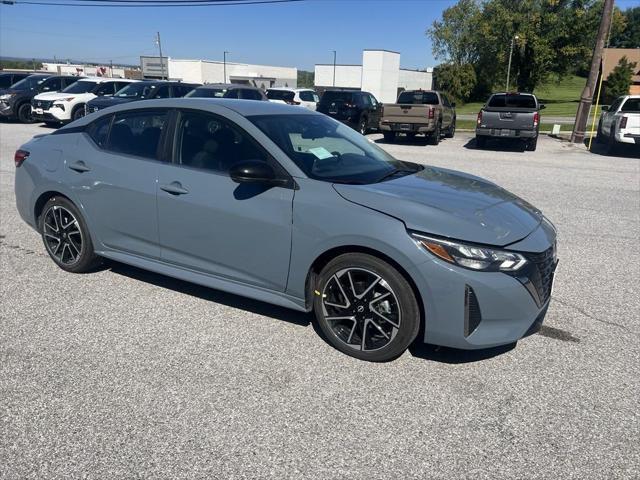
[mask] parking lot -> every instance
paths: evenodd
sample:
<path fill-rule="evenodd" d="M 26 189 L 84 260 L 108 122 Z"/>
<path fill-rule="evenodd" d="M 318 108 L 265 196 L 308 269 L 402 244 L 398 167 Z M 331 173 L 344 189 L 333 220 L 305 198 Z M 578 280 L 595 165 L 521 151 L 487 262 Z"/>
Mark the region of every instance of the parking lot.
<path fill-rule="evenodd" d="M 0 409 L 0 478 L 317 478 L 321 479 L 434 478 L 639 478 L 640 472 L 638 391 L 640 386 L 640 159 L 631 155 L 615 157 L 590 153 L 583 147 L 542 136 L 534 153 L 498 144 L 478 151 L 470 133 L 462 132 L 434 147 L 419 141 L 380 145 L 398 158 L 466 171 L 492 180 L 541 208 L 558 228 L 560 262 L 552 301 L 543 330 L 513 346 L 470 353 L 418 345 L 392 363 L 374 364 L 355 360 L 331 348 L 316 332 L 309 316 L 113 263 L 93 274 L 74 275 L 63 272 L 48 258 L 39 236 L 18 218 L 13 195 L 13 151 L 33 135 L 51 131 L 43 126 L 0 123 Z"/>

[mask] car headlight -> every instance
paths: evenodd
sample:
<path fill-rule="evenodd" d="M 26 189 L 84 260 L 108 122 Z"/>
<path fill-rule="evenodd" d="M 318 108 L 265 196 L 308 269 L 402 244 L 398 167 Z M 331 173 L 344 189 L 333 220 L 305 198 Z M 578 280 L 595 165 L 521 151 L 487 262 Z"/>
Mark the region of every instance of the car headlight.
<path fill-rule="evenodd" d="M 16 95 L 12 93 L 10 94 L 6 94 L 0 95 L 0 100 L 7 100 Z"/>
<path fill-rule="evenodd" d="M 453 241 L 436 238 L 416 233 L 411 233 L 412 237 L 417 244 L 444 261 L 466 268 L 479 271 L 496 271 L 511 272 L 519 270 L 527 263 L 527 259 L 519 253 L 473 245 L 465 244 Z"/>

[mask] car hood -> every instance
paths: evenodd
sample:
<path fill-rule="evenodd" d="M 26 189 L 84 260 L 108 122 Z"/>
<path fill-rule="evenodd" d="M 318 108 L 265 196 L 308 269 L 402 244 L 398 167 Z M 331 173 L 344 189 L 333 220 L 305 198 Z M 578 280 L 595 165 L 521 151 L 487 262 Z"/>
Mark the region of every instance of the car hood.
<path fill-rule="evenodd" d="M 421 172 L 374 184 L 360 185 L 334 184 L 334 188 L 339 194 L 348 200 L 403 220 L 408 229 L 444 237 L 489 245 L 504 246 L 524 238 L 537 228 L 543 217 L 540 211 L 517 196 L 486 180 L 470 175 L 441 168 L 425 167 Z"/>
<path fill-rule="evenodd" d="M 88 105 L 97 107 L 102 108 L 106 108 L 112 106 L 118 105 L 131 102 L 137 99 L 126 98 L 114 97 L 102 96 L 104 97 L 98 97 L 88 102 Z"/>
<path fill-rule="evenodd" d="M 47 93 L 42 93 L 37 95 L 34 99 L 41 100 L 56 100 L 64 98 L 74 97 L 78 95 L 79 94 L 56 92 L 45 92 Z"/>

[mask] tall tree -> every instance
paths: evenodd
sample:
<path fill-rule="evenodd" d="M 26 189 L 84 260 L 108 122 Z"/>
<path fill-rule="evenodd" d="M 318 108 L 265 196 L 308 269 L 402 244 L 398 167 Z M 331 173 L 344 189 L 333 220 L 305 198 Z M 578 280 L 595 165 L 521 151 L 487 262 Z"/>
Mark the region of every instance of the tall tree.
<path fill-rule="evenodd" d="M 624 55 L 606 79 L 606 100 L 611 101 L 620 96 L 624 95 L 628 95 L 630 87 L 632 83 L 632 77 L 637 64 L 628 60 Z"/>
<path fill-rule="evenodd" d="M 610 40 L 610 46 L 617 48 L 640 48 L 640 7 L 634 7 L 621 12 L 622 21 L 624 22 L 622 28 L 612 32 Z"/>

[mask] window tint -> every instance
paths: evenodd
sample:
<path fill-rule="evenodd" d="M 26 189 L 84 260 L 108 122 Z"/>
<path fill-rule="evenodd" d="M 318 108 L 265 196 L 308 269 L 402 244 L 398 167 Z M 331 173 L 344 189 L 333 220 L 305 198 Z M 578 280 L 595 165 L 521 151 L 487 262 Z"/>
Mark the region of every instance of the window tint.
<path fill-rule="evenodd" d="M 362 94 L 359 94 L 360 100 L 360 104 L 365 107 L 367 108 L 372 106 L 372 104 L 368 94 L 364 93 L 360 93 Z"/>
<path fill-rule="evenodd" d="M 520 94 L 496 94 L 491 97 L 488 104 L 489 107 L 499 108 L 506 107 L 536 109 L 536 100 L 532 95 Z"/>
<path fill-rule="evenodd" d="M 95 94 L 99 96 L 103 95 L 113 95 L 115 92 L 115 83 L 113 82 L 104 82 L 100 84 L 99 85 L 94 92 Z"/>
<path fill-rule="evenodd" d="M 62 80 L 59 76 L 58 78 L 52 78 L 44 81 L 40 86 L 40 91 L 44 92 L 47 91 L 51 91 L 53 92 L 61 90 L 62 86 Z"/>
<path fill-rule="evenodd" d="M 187 166 L 225 173 L 236 163 L 248 160 L 258 160 L 267 161 L 267 154 L 257 146 L 256 142 L 242 130 L 231 123 L 214 115 L 202 112 L 182 112 L 177 134 L 176 149 L 175 154 L 179 163 Z"/>
<path fill-rule="evenodd" d="M 237 99 L 239 98 L 239 89 L 230 89 L 232 90 L 228 90 L 224 95 L 224 98 L 228 98 Z"/>
<path fill-rule="evenodd" d="M 7 88 L 13 83 L 13 79 L 11 75 L 3 75 L 1 76 L 0 77 L 0 88 L 5 89 L 3 88 Z"/>
<path fill-rule="evenodd" d="M 377 107 L 378 103 L 374 96 L 370 94 L 369 95 L 369 100 L 373 107 Z"/>
<path fill-rule="evenodd" d="M 433 92 L 413 91 L 403 91 L 398 98 L 397 103 L 402 104 L 418 104 L 439 105 L 439 100 L 437 94 Z"/>
<path fill-rule="evenodd" d="M 115 82 L 114 89 L 115 90 L 114 93 L 135 82 Z"/>
<path fill-rule="evenodd" d="M 157 158 L 157 148 L 166 119 L 166 111 L 146 111 L 133 111 L 117 114 L 113 122 L 109 136 L 108 149 L 115 152 L 155 159 Z"/>
<path fill-rule="evenodd" d="M 295 94 L 293 91 L 271 89 L 266 92 L 267 97 L 271 100 L 277 100 L 288 101 L 290 102 L 294 100 Z M 301 97 L 302 99 L 302 94 Z"/>
<path fill-rule="evenodd" d="M 610 112 L 614 112 L 618 110 L 623 99 L 622 97 L 617 99 L 610 105 L 609 110 Z"/>
<path fill-rule="evenodd" d="M 321 103 L 326 104 L 334 103 L 334 102 L 338 104 L 343 103 L 349 103 L 353 101 L 354 93 L 349 91 L 325 91 L 321 98 Z"/>
<path fill-rule="evenodd" d="M 164 98 L 168 98 L 170 97 L 169 90 L 169 86 L 165 85 L 158 88 L 156 94 L 154 98 L 159 99 Z"/>
<path fill-rule="evenodd" d="M 112 117 L 113 116 L 109 115 L 99 119 L 91 124 L 88 129 L 87 132 L 96 144 L 102 148 L 106 146 L 108 135 Z"/>
<path fill-rule="evenodd" d="M 262 100 L 263 98 L 261 92 L 257 90 L 249 89 L 242 89 L 242 97 L 243 99 L 254 100 Z"/>
<path fill-rule="evenodd" d="M 640 98 L 630 98 L 622 105 L 621 112 L 627 112 L 640 113 Z"/>
<path fill-rule="evenodd" d="M 193 89 L 193 87 L 182 85 L 175 85 L 171 88 L 173 88 L 173 97 L 183 97 Z"/>
<path fill-rule="evenodd" d="M 224 97 L 228 89 L 222 88 L 199 87 L 192 90 L 186 97 L 205 98 L 220 98 Z"/>
<path fill-rule="evenodd" d="M 66 88 L 68 86 L 73 84 L 78 81 L 78 78 L 77 77 L 73 77 L 69 76 L 71 77 L 66 77 L 63 79 L 63 83 L 62 88 Z"/>
<path fill-rule="evenodd" d="M 311 102 L 315 102 L 317 103 L 319 99 L 316 93 L 312 91 L 302 91 L 298 93 L 301 100 Z"/>
<path fill-rule="evenodd" d="M 63 93 L 68 93 L 79 94 L 91 92 L 96 87 L 97 83 L 93 81 L 77 81 L 64 89 Z"/>

